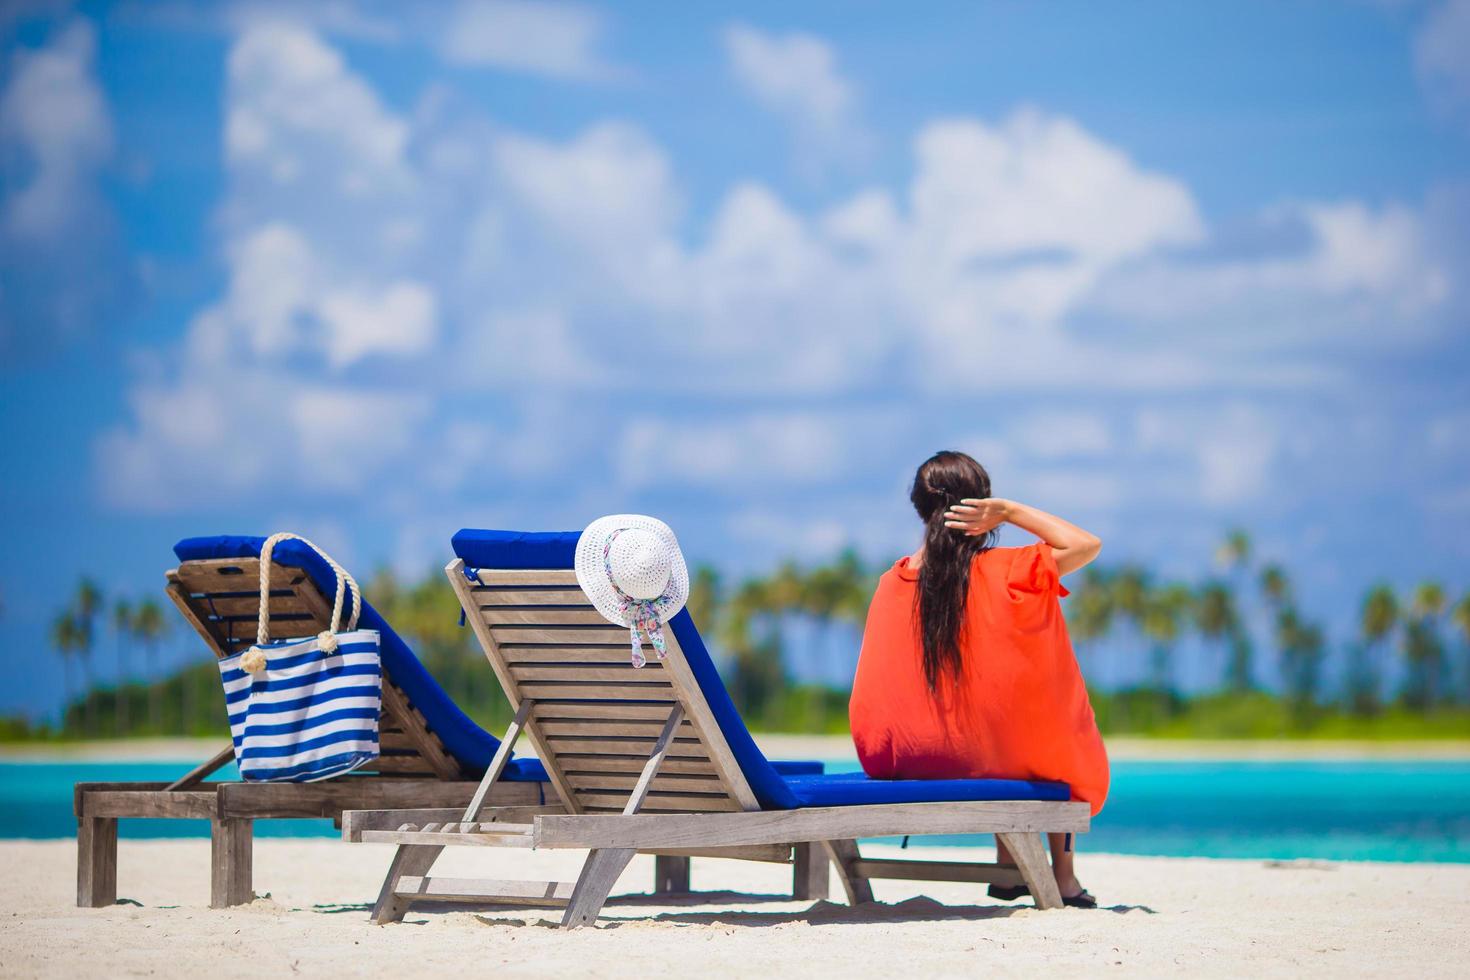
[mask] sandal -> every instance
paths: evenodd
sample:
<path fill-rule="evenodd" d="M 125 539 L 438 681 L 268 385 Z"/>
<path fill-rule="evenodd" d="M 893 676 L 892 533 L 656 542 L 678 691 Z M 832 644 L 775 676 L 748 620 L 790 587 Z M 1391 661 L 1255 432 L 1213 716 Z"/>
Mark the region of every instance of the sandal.
<path fill-rule="evenodd" d="M 1011 886 L 995 884 L 990 884 L 987 893 L 989 897 L 1005 901 L 1012 901 L 1030 894 L 1028 886 L 1022 885 Z"/>
<path fill-rule="evenodd" d="M 1064 906 L 1085 909 L 1097 909 L 1097 899 L 1084 889 L 1078 895 L 1062 898 Z"/>

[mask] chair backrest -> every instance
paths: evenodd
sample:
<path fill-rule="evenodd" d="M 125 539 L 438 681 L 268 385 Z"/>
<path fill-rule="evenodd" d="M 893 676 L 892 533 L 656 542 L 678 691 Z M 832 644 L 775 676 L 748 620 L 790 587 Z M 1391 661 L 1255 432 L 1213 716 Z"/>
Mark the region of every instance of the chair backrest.
<path fill-rule="evenodd" d="M 468 570 L 459 558 L 445 569 L 468 619 L 513 708 L 532 701 L 525 730 L 568 812 L 621 812 L 676 704 L 684 716 L 639 812 L 711 812 L 753 810 L 761 808 L 695 677 L 674 630 L 666 630 L 667 658 L 661 662 L 651 656 L 643 669 L 631 666 L 629 630 L 609 624 L 594 608 L 570 569 L 487 568 Z"/>
<path fill-rule="evenodd" d="M 229 558 L 184 561 L 166 573 L 166 592 L 184 617 L 219 658 L 235 655 L 254 643 L 259 609 L 259 558 Z M 399 776 L 431 776 L 447 779 L 463 778 L 461 768 L 385 669 L 383 680 L 383 703 L 379 723 L 381 757 L 352 774 L 378 773 Z M 304 569 L 273 563 L 268 603 L 270 636 L 273 640 L 313 636 L 330 626 L 331 604 Z"/>

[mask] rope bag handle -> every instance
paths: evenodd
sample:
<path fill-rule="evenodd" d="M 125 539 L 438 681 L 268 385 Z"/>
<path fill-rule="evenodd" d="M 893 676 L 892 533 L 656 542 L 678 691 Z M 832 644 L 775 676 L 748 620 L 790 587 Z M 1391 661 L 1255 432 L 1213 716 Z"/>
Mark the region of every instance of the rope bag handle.
<path fill-rule="evenodd" d="M 274 546 L 281 541 L 290 540 L 300 541 L 322 558 L 336 575 L 336 585 L 334 602 L 329 628 L 319 633 L 317 639 L 321 650 L 329 654 L 337 649 L 336 633 L 340 631 L 345 594 L 349 587 L 352 601 L 351 615 L 347 627 L 348 632 L 355 629 L 361 613 L 361 597 L 357 582 L 347 571 L 317 545 L 302 536 L 288 532 L 279 532 L 266 539 L 262 546 L 260 556 L 260 592 L 256 643 L 242 658 L 241 667 L 249 673 L 259 673 L 265 669 L 266 659 L 263 647 L 270 641 L 268 628 L 271 556 Z"/>

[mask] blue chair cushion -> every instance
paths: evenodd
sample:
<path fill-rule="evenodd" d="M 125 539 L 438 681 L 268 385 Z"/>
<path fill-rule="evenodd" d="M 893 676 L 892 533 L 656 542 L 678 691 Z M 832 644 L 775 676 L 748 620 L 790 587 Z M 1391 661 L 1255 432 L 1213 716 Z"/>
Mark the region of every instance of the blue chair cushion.
<path fill-rule="evenodd" d="M 861 773 L 821 775 L 782 772 L 764 757 L 738 713 L 686 608 L 670 620 L 671 627 L 724 737 L 761 806 L 766 809 L 793 809 L 805 806 L 852 805 L 872 803 L 933 802 L 989 800 L 1068 800 L 1069 788 L 1064 784 L 992 779 L 934 780 L 871 780 Z M 454 552 L 470 568 L 571 568 L 579 532 L 528 533 L 464 529 L 453 537 Z"/>
<path fill-rule="evenodd" d="M 787 775 L 785 781 L 802 806 L 825 806 L 968 801 L 1066 801 L 1070 798 L 1069 786 L 1064 783 L 1005 779 L 883 780 L 870 778 L 863 772 L 817 775 Z"/>

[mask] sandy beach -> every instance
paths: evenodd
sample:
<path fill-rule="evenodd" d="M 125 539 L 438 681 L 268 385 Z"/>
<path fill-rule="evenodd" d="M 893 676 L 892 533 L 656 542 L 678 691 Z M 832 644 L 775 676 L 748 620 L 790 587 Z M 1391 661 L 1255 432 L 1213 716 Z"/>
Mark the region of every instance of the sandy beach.
<path fill-rule="evenodd" d="M 122 841 L 117 906 L 99 910 L 74 908 L 74 845 L 69 841 L 0 841 L 0 910 L 9 926 L 0 935 L 0 972 L 9 977 L 128 975 L 238 977 L 268 975 L 429 976 L 493 973 L 497 976 L 944 976 L 1074 974 L 1285 976 L 1464 976 L 1470 964 L 1470 866 L 1291 863 L 1087 855 L 1081 868 L 1104 908 L 1040 913 L 1023 902 L 1002 905 L 985 898 L 981 885 L 875 882 L 876 903 L 853 909 L 839 902 L 791 902 L 787 868 L 707 859 L 695 862 L 692 897 L 650 904 L 651 858 L 639 857 L 625 874 L 596 928 L 565 933 L 548 927 L 560 913 L 546 910 L 465 911 L 415 910 L 399 926 L 372 927 L 366 913 L 391 853 L 383 846 L 269 839 L 256 842 L 256 882 L 271 890 L 252 905 L 223 912 L 207 909 L 208 841 Z M 580 864 L 576 852 L 449 853 L 436 873 L 568 878 Z M 905 856 L 960 857 L 957 849 L 911 848 Z M 869 847 L 875 856 L 895 848 Z"/>

